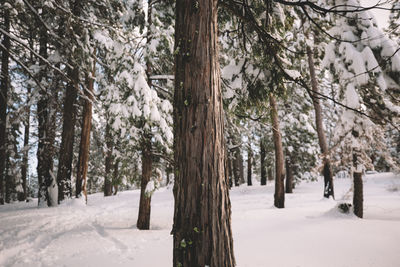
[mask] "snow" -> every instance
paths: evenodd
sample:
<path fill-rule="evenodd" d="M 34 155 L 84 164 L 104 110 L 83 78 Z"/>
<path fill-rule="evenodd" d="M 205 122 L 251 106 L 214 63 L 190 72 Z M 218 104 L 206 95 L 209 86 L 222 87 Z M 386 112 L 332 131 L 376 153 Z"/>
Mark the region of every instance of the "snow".
<path fill-rule="evenodd" d="M 323 181 L 305 183 L 297 186 L 293 194 L 286 194 L 286 209 L 277 209 L 273 207 L 273 185 L 248 187 L 244 185 L 234 188 L 230 192 L 232 204 L 232 221 L 235 255 L 238 267 L 258 267 L 269 266 L 292 267 L 298 266 L 307 267 L 366 267 L 370 266 L 389 267 L 397 267 L 400 251 L 400 176 L 389 173 L 383 173 L 364 176 L 364 219 L 360 219 L 350 214 L 342 214 L 335 208 L 338 203 L 351 202 L 351 179 L 335 179 L 336 200 L 322 198 Z M 37 208 L 37 202 L 8 204 L 0 207 L 0 266 L 139 266 L 143 267 L 158 266 L 172 266 L 172 239 L 171 232 L 173 213 L 173 201 L 172 188 L 161 188 L 154 193 L 152 199 L 151 231 L 140 231 L 135 227 L 140 194 L 139 190 L 122 192 L 115 196 L 104 198 L 102 194 L 89 195 L 87 207 L 81 200 L 70 200 L 55 208 Z"/>

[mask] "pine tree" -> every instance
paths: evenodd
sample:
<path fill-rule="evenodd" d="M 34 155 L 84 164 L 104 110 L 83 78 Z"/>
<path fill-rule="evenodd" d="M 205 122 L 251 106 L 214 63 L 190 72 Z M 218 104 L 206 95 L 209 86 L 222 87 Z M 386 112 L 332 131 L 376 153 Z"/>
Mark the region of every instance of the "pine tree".
<path fill-rule="evenodd" d="M 222 103 L 218 57 L 217 30 L 217 1 L 213 0 L 197 2 L 194 6 L 192 2 L 180 0 L 176 4 L 175 44 L 176 48 L 176 62 L 174 108 L 175 140 L 174 145 L 175 155 L 175 175 L 174 194 L 175 200 L 174 223 L 172 232 L 174 237 L 173 250 L 173 266 L 235 266 L 233 251 L 232 234 L 230 223 L 230 203 L 224 153 Z"/>

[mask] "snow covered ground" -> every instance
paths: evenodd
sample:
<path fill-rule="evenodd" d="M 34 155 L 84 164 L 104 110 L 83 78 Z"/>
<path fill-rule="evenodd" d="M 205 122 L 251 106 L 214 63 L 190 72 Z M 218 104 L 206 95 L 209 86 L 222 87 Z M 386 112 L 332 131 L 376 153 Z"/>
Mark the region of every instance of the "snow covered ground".
<path fill-rule="evenodd" d="M 231 190 L 233 216 L 232 221 L 236 261 L 239 267 L 290 267 L 346 267 L 400 267 L 400 177 L 389 173 L 368 175 L 364 178 L 365 208 L 365 219 L 359 219 L 351 215 L 344 215 L 335 210 L 336 201 L 322 199 L 322 182 L 304 183 L 298 186 L 291 195 L 286 195 L 286 208 L 280 210 L 273 207 L 273 184 L 264 187 L 258 186 L 248 187 L 244 185 Z M 100 194 L 90 195 L 87 206 L 78 201 L 71 201 L 59 207 L 38 209 L 35 202 L 0 206 L 0 266 L 124 266 L 147 267 L 172 266 L 172 237 L 170 233 L 173 215 L 173 202 L 172 189 L 162 188 L 154 194 L 152 202 L 152 231 L 140 231 L 135 228 L 139 199 L 139 191 L 122 192 L 116 196 L 105 198 Z M 335 188 L 338 201 L 345 197 L 351 203 L 350 179 L 335 179 Z"/>

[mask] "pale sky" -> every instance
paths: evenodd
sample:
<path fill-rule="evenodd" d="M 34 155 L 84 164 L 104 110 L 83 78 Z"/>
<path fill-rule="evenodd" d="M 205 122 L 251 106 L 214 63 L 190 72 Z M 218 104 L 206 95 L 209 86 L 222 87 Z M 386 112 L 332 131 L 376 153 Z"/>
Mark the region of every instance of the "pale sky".
<path fill-rule="evenodd" d="M 388 20 L 390 11 L 386 10 L 378 9 L 372 9 L 371 11 L 375 18 L 376 18 L 378 25 L 379 28 L 387 28 L 388 24 Z M 367 7 L 375 5 L 379 2 L 388 2 L 385 0 L 360 0 L 361 4 L 363 7 Z M 382 5 L 382 7 L 389 8 L 392 6 L 389 4 L 384 4 L 386 5 Z"/>

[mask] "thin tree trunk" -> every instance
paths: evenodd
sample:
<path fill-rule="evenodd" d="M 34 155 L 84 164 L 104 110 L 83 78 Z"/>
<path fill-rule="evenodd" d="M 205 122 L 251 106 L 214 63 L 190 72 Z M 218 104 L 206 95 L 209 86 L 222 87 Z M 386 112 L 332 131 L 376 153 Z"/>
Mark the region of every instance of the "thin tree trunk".
<path fill-rule="evenodd" d="M 220 69 L 218 61 L 218 51 L 217 0 L 206 0 L 198 2 L 194 6 L 193 1 L 185 0 L 177 0 L 176 5 L 176 20 L 175 41 L 177 53 L 176 57 L 174 103 L 175 147 L 175 169 L 176 177 L 174 189 L 175 203 L 173 233 L 174 238 L 173 247 L 173 266 L 187 267 L 192 266 L 231 267 L 235 265 L 231 225 L 231 208 L 225 161 L 225 151 L 222 98 L 220 84 Z"/>
<path fill-rule="evenodd" d="M 112 164 L 113 158 L 112 160 L 113 148 L 113 144 L 111 132 L 111 127 L 109 123 L 107 121 L 105 138 L 106 143 L 106 147 L 105 168 L 105 173 L 104 192 L 104 196 L 110 196 L 112 195 L 112 191 L 111 172 Z"/>
<path fill-rule="evenodd" d="M 307 45 L 307 53 L 310 72 L 311 82 L 313 93 L 310 92 L 313 103 L 315 112 L 315 119 L 318 137 L 320 148 L 323 155 L 323 162 L 324 166 L 323 170 L 324 180 L 324 197 L 328 199 L 331 195 L 334 199 L 333 176 L 329 156 L 329 151 L 328 147 L 324 128 L 323 123 L 323 117 L 322 110 L 319 99 L 319 90 L 315 72 L 315 70 L 312 50 Z"/>
<path fill-rule="evenodd" d="M 113 185 L 114 190 L 113 195 L 116 195 L 118 191 L 118 184 L 119 168 L 119 160 L 115 160 L 114 166 L 113 179 L 112 183 Z"/>
<path fill-rule="evenodd" d="M 284 181 L 285 177 L 284 160 L 283 149 L 280 130 L 279 122 L 277 105 L 276 100 L 274 95 L 270 94 L 270 100 L 271 116 L 273 127 L 273 135 L 275 151 L 275 166 L 276 170 L 275 183 L 274 206 L 278 208 L 284 208 L 285 195 L 284 192 Z"/>
<path fill-rule="evenodd" d="M 148 135 L 143 137 L 144 142 L 142 150 L 142 170 L 141 185 L 141 189 L 139 209 L 137 224 L 137 228 L 141 230 L 148 230 L 150 227 L 151 198 L 151 193 L 146 191 L 147 184 L 150 180 L 152 171 L 152 166 L 151 143 L 151 137 Z"/>
<path fill-rule="evenodd" d="M 92 105 L 94 88 L 95 66 L 95 59 L 93 59 L 92 71 L 90 75 L 86 77 L 87 85 L 87 89 L 84 93 L 85 97 L 84 101 L 83 118 L 79 154 L 77 167 L 76 190 L 76 197 L 80 196 L 82 191 L 85 197 L 85 201 L 87 202 L 87 190 L 86 190 L 89 155 L 90 145 L 90 134 L 91 130 L 92 110 Z M 94 55 L 96 53 L 94 50 Z"/>
<path fill-rule="evenodd" d="M 229 152 L 227 149 L 225 153 L 228 155 L 226 155 L 227 159 L 228 176 L 229 184 L 229 188 L 231 188 L 232 187 L 234 183 L 233 166 L 232 160 L 230 156 L 229 157 Z"/>
<path fill-rule="evenodd" d="M 243 162 L 243 158 L 241 153 L 240 146 L 238 146 L 234 148 L 234 152 L 233 169 L 234 178 L 235 182 L 235 186 L 239 186 L 239 185 L 244 183 L 244 175 Z"/>
<path fill-rule="evenodd" d="M 247 169 L 247 185 L 250 186 L 252 185 L 252 154 L 251 147 L 248 148 L 248 152 Z"/>
<path fill-rule="evenodd" d="M 289 158 L 286 158 L 285 164 L 286 168 L 286 193 L 293 193 L 293 173 L 292 166 L 291 162 Z"/>
<path fill-rule="evenodd" d="M 0 205 L 4 204 L 5 190 L 4 191 L 5 183 L 5 173 L 6 151 L 7 135 L 6 131 L 7 121 L 7 104 L 8 100 L 9 78 L 9 51 L 11 47 L 10 39 L 7 35 L 3 35 L 3 39 L 2 44 L 5 48 L 2 48 L 2 58 L 1 60 L 2 64 L 1 69 L 0 102 Z M 9 33 L 10 29 L 10 13 L 8 9 L 4 9 L 4 30 Z"/>
<path fill-rule="evenodd" d="M 362 165 L 360 161 L 361 155 L 359 148 L 353 148 L 353 184 L 354 182 L 353 190 L 354 188 L 353 197 L 353 201 L 354 213 L 357 217 L 362 218 L 363 218 L 363 191 L 362 170 Z M 353 131 L 353 136 L 358 139 L 358 133 L 355 131 Z"/>
<path fill-rule="evenodd" d="M 27 98 L 26 115 L 26 119 L 24 129 L 24 141 L 23 156 L 21 170 L 21 176 L 23 191 L 23 195 L 19 198 L 21 199 L 18 200 L 23 201 L 27 199 L 27 176 L 29 164 L 28 166 L 29 147 L 30 127 L 30 108 L 29 103 L 30 99 L 31 89 L 32 88 L 28 87 Z"/>
<path fill-rule="evenodd" d="M 261 176 L 261 185 L 266 185 L 267 181 L 267 176 L 265 162 L 266 153 L 265 148 L 265 144 L 263 138 L 261 138 L 260 143 L 260 158 Z"/>

